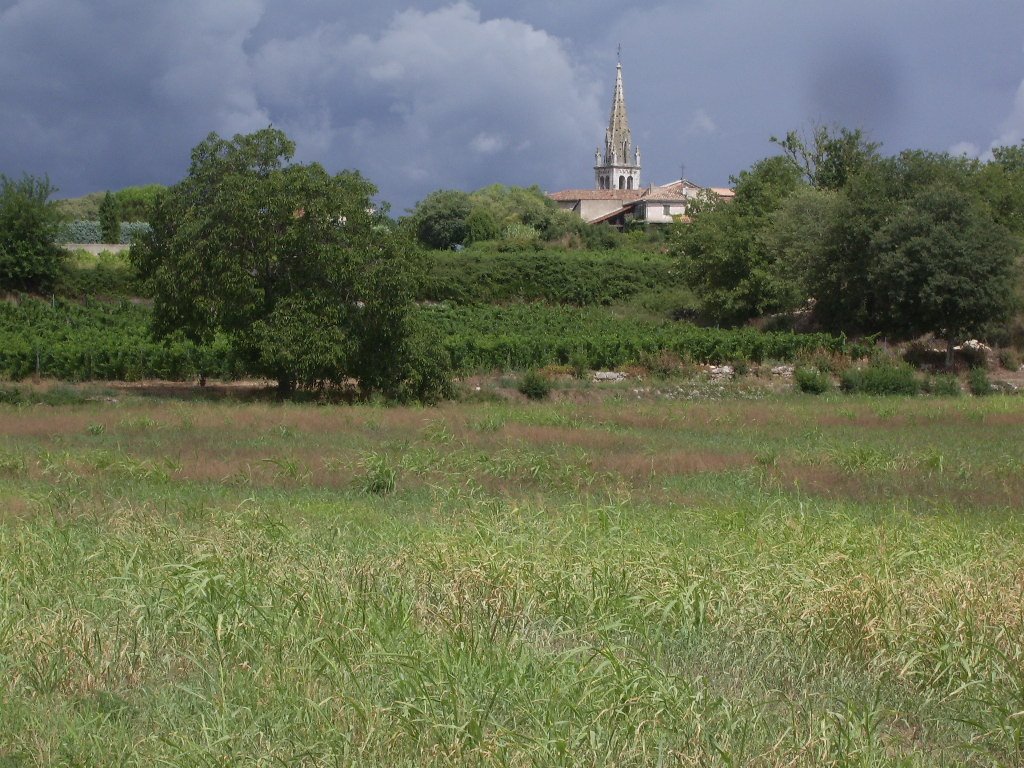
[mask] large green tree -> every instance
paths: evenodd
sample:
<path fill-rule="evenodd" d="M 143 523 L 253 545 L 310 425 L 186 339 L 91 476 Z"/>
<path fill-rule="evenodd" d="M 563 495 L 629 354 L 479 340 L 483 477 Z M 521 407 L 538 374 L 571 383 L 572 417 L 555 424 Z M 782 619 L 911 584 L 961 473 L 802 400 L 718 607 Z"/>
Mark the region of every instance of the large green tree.
<path fill-rule="evenodd" d="M 56 279 L 64 252 L 54 243 L 62 218 L 56 204 L 49 199 L 56 190 L 46 177 L 41 178 L 25 175 L 20 179 L 13 179 L 0 174 L 0 290 L 15 290 L 36 291 L 48 289 Z"/>
<path fill-rule="evenodd" d="M 778 156 L 763 160 L 735 179 L 735 198 L 731 203 L 714 206 L 693 217 L 692 223 L 674 224 L 674 253 L 678 256 L 682 274 L 701 302 L 701 312 L 706 320 L 721 324 L 736 324 L 762 313 L 786 308 L 794 301 L 789 287 L 779 282 L 775 267 L 776 253 L 766 246 L 765 235 L 774 214 L 784 202 L 801 184 L 798 170 L 786 157 Z"/>
<path fill-rule="evenodd" d="M 131 253 L 154 295 L 154 333 L 165 338 L 179 332 L 197 341 L 208 341 L 215 333 L 224 332 L 252 372 L 275 379 L 283 395 L 299 387 L 358 380 L 361 392 L 430 399 L 443 393 L 447 385 L 443 351 L 435 346 L 425 353 L 426 342 L 411 320 L 412 299 L 420 272 L 417 251 L 372 204 L 375 187 L 355 171 L 330 175 L 318 164 L 292 164 L 294 145 L 280 130 L 270 128 L 225 140 L 213 133 L 194 148 L 188 177 L 157 198 L 150 215 L 152 230 Z M 429 378 L 414 366 L 425 358 L 435 361 Z"/>
<path fill-rule="evenodd" d="M 805 251 L 804 278 L 807 289 L 816 299 L 816 316 L 829 328 L 867 332 L 881 332 L 905 338 L 927 332 L 944 337 L 950 345 L 963 336 L 978 333 L 988 323 L 1004 318 L 1012 308 L 1015 260 L 1020 245 L 1008 227 L 989 171 L 977 161 L 941 154 L 907 150 L 896 157 L 873 159 L 852 176 L 829 212 L 830 224 L 811 226 L 819 242 Z"/>
<path fill-rule="evenodd" d="M 980 197 L 948 184 L 937 182 L 922 187 L 896 208 L 875 234 L 872 244 L 873 259 L 866 277 L 877 297 L 877 305 L 885 310 L 876 318 L 877 328 L 908 337 L 930 332 L 947 340 L 947 365 L 952 363 L 953 347 L 957 341 L 977 334 L 989 323 L 1007 319 L 1013 303 L 1013 274 L 1016 253 L 1015 242 L 1007 228 L 995 221 L 990 209 Z"/>
<path fill-rule="evenodd" d="M 439 190 L 430 194 L 416 206 L 409 219 L 416 237 L 425 247 L 446 250 L 466 243 L 470 233 L 470 216 L 472 209 L 468 193 L 457 190 Z"/>

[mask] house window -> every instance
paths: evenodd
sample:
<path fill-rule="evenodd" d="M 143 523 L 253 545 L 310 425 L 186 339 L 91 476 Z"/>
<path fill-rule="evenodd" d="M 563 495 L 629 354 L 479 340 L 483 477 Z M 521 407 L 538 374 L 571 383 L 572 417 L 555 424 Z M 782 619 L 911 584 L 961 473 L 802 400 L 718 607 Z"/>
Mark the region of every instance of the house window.
<path fill-rule="evenodd" d="M 625 179 L 624 175 L 619 177 L 619 182 L 618 189 L 625 189 Z"/>
<path fill-rule="evenodd" d="M 669 205 L 664 205 L 663 208 L 663 215 L 666 216 L 670 216 L 671 214 L 671 206 Z"/>
<path fill-rule="evenodd" d="M 633 180 L 632 176 L 627 179 L 627 189 L 632 190 L 633 188 Z"/>

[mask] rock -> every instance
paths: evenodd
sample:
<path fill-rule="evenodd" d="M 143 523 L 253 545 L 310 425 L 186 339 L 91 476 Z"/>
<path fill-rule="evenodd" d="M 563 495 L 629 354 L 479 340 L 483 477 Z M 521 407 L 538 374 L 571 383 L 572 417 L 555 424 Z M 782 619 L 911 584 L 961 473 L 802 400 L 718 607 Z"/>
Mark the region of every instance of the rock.
<path fill-rule="evenodd" d="M 733 367 L 729 365 L 723 365 L 719 366 L 712 366 L 709 371 L 712 379 L 717 380 L 731 379 L 735 376 L 735 371 Z"/>
<path fill-rule="evenodd" d="M 787 365 L 780 365 L 772 367 L 771 371 L 772 375 L 782 377 L 788 378 L 794 375 L 795 366 Z"/>
<path fill-rule="evenodd" d="M 958 351 L 969 350 L 988 353 L 992 351 L 990 347 L 975 339 L 965 341 L 962 345 L 954 347 L 954 351 Z"/>
<path fill-rule="evenodd" d="M 602 381 L 617 382 L 625 380 L 628 377 L 624 373 L 613 371 L 595 371 L 593 375 L 595 381 L 602 382 Z"/>

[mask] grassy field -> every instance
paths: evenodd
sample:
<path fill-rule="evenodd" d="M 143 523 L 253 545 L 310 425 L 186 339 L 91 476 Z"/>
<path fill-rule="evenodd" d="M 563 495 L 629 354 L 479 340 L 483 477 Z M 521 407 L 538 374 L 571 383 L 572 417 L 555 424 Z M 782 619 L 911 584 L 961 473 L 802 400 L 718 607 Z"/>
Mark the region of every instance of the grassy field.
<path fill-rule="evenodd" d="M 493 402 L 418 409 L 154 400 L 131 396 L 73 406 L 0 406 L 0 765 L 536 765 L 831 766 L 1020 765 L 1024 760 L 1024 398 L 815 399 L 791 394 L 701 402 L 637 401 L 625 388 L 614 396 L 536 405 Z"/>

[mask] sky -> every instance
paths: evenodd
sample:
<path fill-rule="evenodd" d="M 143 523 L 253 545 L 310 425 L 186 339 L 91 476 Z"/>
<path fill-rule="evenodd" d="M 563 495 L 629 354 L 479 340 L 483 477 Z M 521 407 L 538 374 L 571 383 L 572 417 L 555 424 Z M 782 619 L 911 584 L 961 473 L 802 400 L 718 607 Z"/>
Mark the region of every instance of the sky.
<path fill-rule="evenodd" d="M 608 120 L 619 44 L 633 141 L 643 150 L 643 185 L 686 177 L 705 186 L 725 186 L 730 177 L 776 151 L 769 138 L 821 124 L 861 128 L 890 155 L 908 147 L 983 156 L 993 147 L 1024 141 L 1024 2 L 1016 0 L 617 0 L 126 0 L 0 0 L 0 174 L 49 176 L 63 197 L 139 184 L 177 182 L 187 173 L 190 150 L 212 130 L 225 137 L 275 125 L 297 143 L 296 160 L 320 163 L 332 172 L 357 168 L 374 183 L 398 215 L 437 188 L 472 190 L 489 184 L 538 185 L 546 191 L 593 187 L 593 159 Z"/>

